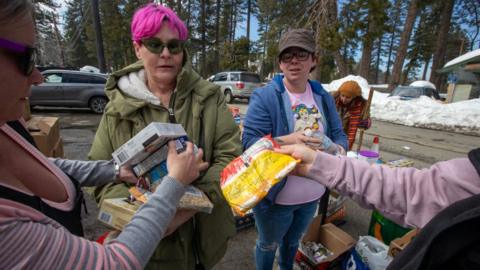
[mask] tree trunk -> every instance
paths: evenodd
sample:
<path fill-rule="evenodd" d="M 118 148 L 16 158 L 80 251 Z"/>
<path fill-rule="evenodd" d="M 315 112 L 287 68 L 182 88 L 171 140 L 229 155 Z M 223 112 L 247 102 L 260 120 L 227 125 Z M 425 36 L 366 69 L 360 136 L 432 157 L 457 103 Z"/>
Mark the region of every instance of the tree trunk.
<path fill-rule="evenodd" d="M 231 1 L 230 14 L 229 22 L 230 20 L 229 31 L 229 40 L 233 47 L 234 35 L 234 10 L 235 0 L 233 0 Z"/>
<path fill-rule="evenodd" d="M 248 43 L 248 53 L 250 53 L 250 28 L 251 10 L 251 0 L 248 0 L 247 3 L 247 21 L 246 36 Z"/>
<path fill-rule="evenodd" d="M 364 36 L 363 43 L 362 55 L 361 60 L 359 64 L 358 71 L 358 75 L 364 78 L 368 81 L 369 81 L 369 77 L 371 61 L 373 44 L 373 40 L 370 36 L 375 30 L 376 26 L 374 22 L 373 21 L 373 16 L 372 11 L 369 10 L 368 21 L 368 29 Z"/>
<path fill-rule="evenodd" d="M 378 76 L 379 74 L 380 60 L 382 49 L 383 33 L 379 38 L 378 42 L 377 55 L 376 63 L 375 74 L 375 83 L 377 84 L 379 83 Z"/>
<path fill-rule="evenodd" d="M 97 56 L 99 68 L 102 73 L 106 73 L 106 67 L 104 51 L 102 34 L 102 30 L 101 26 L 100 17 L 99 11 L 98 0 L 92 0 L 92 12 L 94 24 L 95 37 L 96 43 Z"/>
<path fill-rule="evenodd" d="M 219 66 L 220 59 L 219 55 L 220 47 L 220 0 L 216 0 L 216 7 L 215 32 L 215 47 L 214 58 L 215 72 L 219 71 L 220 67 Z"/>
<path fill-rule="evenodd" d="M 393 52 L 393 48 L 395 40 L 396 34 L 396 29 L 400 20 L 400 10 L 402 2 L 401 0 L 397 0 L 395 6 L 395 11 L 393 20 L 393 24 L 390 42 L 388 52 L 388 59 L 386 65 L 386 70 L 384 79 L 384 83 L 388 83 L 390 74 L 390 70 L 391 60 Z"/>
<path fill-rule="evenodd" d="M 200 72 L 202 76 L 206 76 L 206 2 L 205 0 L 201 0 L 201 17 L 200 21 L 201 41 L 201 54 L 200 58 L 201 72 Z"/>
<path fill-rule="evenodd" d="M 237 2 L 235 1 L 233 1 L 233 5 L 232 20 L 232 47 L 234 42 L 235 41 L 236 35 L 237 17 Z"/>
<path fill-rule="evenodd" d="M 343 56 L 341 54 L 339 50 L 337 50 L 333 52 L 333 53 L 336 64 L 337 62 L 337 66 L 339 73 L 340 77 L 344 77 L 348 75 L 348 68 Z"/>
<path fill-rule="evenodd" d="M 430 82 L 431 82 L 440 90 L 441 85 L 443 76 L 435 71 L 443 67 L 445 60 L 445 56 L 446 46 L 452 13 L 455 0 L 445 0 L 443 3 L 442 14 L 441 12 L 439 32 L 437 36 L 435 52 L 434 52 L 431 70 Z"/>
<path fill-rule="evenodd" d="M 430 58 L 429 58 L 425 60 L 425 64 L 422 76 L 422 80 L 426 80 L 426 76 L 428 68 L 428 66 L 430 62 Z"/>
<path fill-rule="evenodd" d="M 419 0 L 411 0 L 410 4 L 403 32 L 402 31 L 399 47 L 396 56 L 391 78 L 390 78 L 388 90 L 393 90 L 399 83 L 402 72 L 404 62 L 413 26 L 417 16 L 418 6 Z"/>

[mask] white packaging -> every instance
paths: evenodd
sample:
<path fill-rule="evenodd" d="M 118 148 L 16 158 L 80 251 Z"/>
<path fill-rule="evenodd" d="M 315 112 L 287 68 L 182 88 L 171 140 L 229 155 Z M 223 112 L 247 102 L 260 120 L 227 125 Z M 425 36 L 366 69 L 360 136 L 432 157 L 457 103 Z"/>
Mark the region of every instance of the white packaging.
<path fill-rule="evenodd" d="M 155 122 L 151 123 L 136 135 L 112 153 L 112 156 L 116 163 L 121 166 L 126 165 L 132 166 L 139 163 L 151 154 L 171 140 L 187 135 L 183 127 L 179 124 Z"/>

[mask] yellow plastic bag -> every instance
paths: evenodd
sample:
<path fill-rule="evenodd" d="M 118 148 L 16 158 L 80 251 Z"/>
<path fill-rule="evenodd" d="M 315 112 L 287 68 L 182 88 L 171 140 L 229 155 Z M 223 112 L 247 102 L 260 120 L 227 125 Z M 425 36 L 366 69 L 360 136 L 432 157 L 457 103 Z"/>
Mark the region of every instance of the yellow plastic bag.
<path fill-rule="evenodd" d="M 220 181 L 222 191 L 227 201 L 237 214 L 243 216 L 250 209 L 266 196 L 271 187 L 275 185 L 291 171 L 295 168 L 297 161 L 290 156 L 274 152 L 273 150 L 275 143 L 270 136 L 261 139 L 249 148 L 240 156 L 235 159 L 227 165 L 222 172 Z"/>

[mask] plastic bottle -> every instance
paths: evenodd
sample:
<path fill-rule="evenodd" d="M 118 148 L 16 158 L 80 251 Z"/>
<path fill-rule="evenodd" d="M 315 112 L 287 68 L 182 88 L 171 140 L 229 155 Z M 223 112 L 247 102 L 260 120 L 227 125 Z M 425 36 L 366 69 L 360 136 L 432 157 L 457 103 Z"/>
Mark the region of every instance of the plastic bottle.
<path fill-rule="evenodd" d="M 373 145 L 372 143 L 371 151 L 375 152 L 379 154 L 380 154 L 379 151 L 379 137 L 377 136 L 375 136 L 373 140 Z"/>

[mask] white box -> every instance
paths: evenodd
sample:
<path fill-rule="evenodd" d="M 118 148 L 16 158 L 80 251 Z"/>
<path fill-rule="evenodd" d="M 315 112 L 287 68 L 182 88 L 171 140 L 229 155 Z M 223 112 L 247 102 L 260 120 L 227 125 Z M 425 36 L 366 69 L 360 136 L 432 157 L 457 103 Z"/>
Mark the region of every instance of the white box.
<path fill-rule="evenodd" d="M 153 122 L 146 127 L 131 139 L 113 152 L 112 156 L 116 163 L 120 165 L 135 165 L 143 160 L 158 149 L 163 146 L 169 141 L 187 135 L 181 124 Z"/>

